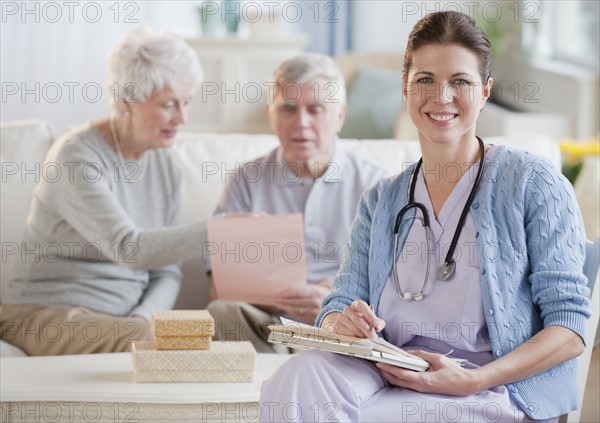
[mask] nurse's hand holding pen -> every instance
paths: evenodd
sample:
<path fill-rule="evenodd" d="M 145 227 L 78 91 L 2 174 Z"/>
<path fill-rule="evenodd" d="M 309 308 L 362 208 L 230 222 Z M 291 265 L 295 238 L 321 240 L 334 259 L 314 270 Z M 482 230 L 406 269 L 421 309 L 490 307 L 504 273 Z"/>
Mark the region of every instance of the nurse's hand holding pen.
<path fill-rule="evenodd" d="M 322 322 L 321 327 L 331 330 L 338 334 L 352 336 L 360 338 L 377 338 L 377 333 L 384 329 L 386 321 L 377 317 L 370 306 L 365 302 L 360 300 L 356 300 L 349 306 L 345 308 L 343 312 L 334 312 L 327 315 Z"/>

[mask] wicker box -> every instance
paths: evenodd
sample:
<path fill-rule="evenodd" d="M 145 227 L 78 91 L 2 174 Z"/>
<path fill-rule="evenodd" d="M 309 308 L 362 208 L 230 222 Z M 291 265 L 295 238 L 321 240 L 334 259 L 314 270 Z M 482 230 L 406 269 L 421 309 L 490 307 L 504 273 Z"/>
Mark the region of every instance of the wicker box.
<path fill-rule="evenodd" d="M 207 310 L 163 310 L 159 311 L 153 311 L 152 316 L 152 330 L 155 338 L 164 336 L 173 337 L 211 337 L 215 334 L 214 320 Z"/>
<path fill-rule="evenodd" d="M 161 370 L 141 370 L 134 372 L 134 382 L 143 383 L 247 383 L 253 381 L 253 370 L 224 371 L 196 370 L 177 371 Z"/>
<path fill-rule="evenodd" d="M 159 336 L 154 339 L 156 349 L 161 350 L 206 350 L 210 349 L 212 337 L 175 336 Z"/>
<path fill-rule="evenodd" d="M 134 369 L 134 380 L 138 382 L 252 382 L 256 361 L 256 351 L 250 342 L 230 342 L 214 341 L 211 346 L 210 350 L 158 350 L 153 343 L 132 343 L 132 357 Z"/>

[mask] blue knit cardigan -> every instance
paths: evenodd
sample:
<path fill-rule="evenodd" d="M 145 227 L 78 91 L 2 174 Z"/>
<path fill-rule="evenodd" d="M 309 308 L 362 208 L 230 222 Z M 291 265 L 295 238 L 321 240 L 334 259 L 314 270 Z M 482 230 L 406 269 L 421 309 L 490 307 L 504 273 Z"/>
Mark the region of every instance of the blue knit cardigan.
<path fill-rule="evenodd" d="M 571 185 L 547 160 L 526 152 L 498 146 L 494 159 L 486 165 L 481 184 L 470 209 L 476 230 L 477 250 L 480 257 L 480 279 L 484 311 L 494 357 L 498 358 L 525 342 L 545 327 L 556 325 L 567 327 L 585 339 L 585 323 L 590 314 L 590 292 L 582 270 L 585 254 L 585 236 L 582 220 Z M 349 247 L 339 272 L 333 282 L 333 292 L 324 301 L 317 323 L 332 311 L 341 311 L 357 299 L 373 304 L 377 313 L 382 291 L 392 267 L 393 224 L 397 213 L 408 201 L 408 189 L 414 165 L 402 173 L 383 180 L 363 194 L 353 226 Z M 510 395 L 532 419 L 545 419 L 558 416 L 577 408 L 577 379 L 576 358 L 536 375 L 507 385 Z M 403 246 L 409 228 L 404 226 L 399 235 L 399 247 Z"/>

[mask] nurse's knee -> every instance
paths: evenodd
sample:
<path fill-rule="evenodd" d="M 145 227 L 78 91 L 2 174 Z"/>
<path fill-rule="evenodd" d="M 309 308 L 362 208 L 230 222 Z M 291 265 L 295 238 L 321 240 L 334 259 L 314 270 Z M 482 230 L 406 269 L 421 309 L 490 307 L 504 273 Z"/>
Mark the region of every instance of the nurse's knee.
<path fill-rule="evenodd" d="M 302 353 L 296 354 L 284 364 L 286 372 L 294 373 L 294 377 L 303 378 L 305 377 L 313 379 L 315 374 L 323 376 L 326 374 L 331 367 L 331 360 L 336 358 L 335 354 L 321 351 L 303 351 Z"/>

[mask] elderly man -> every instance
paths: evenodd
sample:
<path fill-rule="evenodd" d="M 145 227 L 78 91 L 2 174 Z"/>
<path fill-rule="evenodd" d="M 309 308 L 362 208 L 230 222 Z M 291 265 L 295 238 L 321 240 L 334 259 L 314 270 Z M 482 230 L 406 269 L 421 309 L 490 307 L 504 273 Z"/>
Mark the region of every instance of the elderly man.
<path fill-rule="evenodd" d="M 268 343 L 268 324 L 280 323 L 279 316 L 284 315 L 306 323 L 314 323 L 324 297 L 330 293 L 330 284 L 339 267 L 344 247 L 349 240 L 350 229 L 361 193 L 387 174 L 374 165 L 345 150 L 338 140 L 337 135 L 344 123 L 347 108 L 343 75 L 330 57 L 318 54 L 303 54 L 282 63 L 273 73 L 274 95 L 268 100 L 267 112 L 271 127 L 280 141 L 280 146 L 264 156 L 247 163 L 228 180 L 214 214 L 244 212 L 260 212 L 272 214 L 303 213 L 308 283 L 301 289 L 284 291 L 276 308 L 269 309 L 239 302 L 212 301 L 207 308 L 215 318 L 217 338 L 224 340 L 251 340 L 258 352 L 287 352 L 287 348 Z M 261 168 L 263 175 L 270 174 L 274 177 L 247 180 L 245 167 Z"/>

